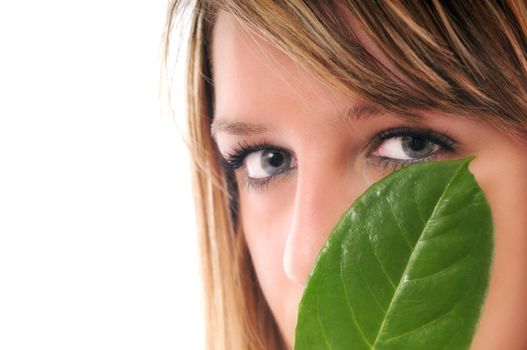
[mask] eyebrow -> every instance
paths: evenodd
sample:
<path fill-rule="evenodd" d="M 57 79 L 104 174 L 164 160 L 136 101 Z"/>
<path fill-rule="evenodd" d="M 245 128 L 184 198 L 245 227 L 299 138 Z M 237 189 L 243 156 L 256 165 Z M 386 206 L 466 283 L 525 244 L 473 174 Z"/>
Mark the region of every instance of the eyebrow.
<path fill-rule="evenodd" d="M 232 135 L 243 136 L 263 134 L 269 132 L 270 130 L 266 125 L 262 124 L 250 123 L 230 120 L 221 118 L 217 119 L 215 118 L 210 127 L 212 136 L 215 137 L 220 132 L 224 132 Z M 374 106 L 366 104 L 356 104 L 347 110 L 343 117 L 345 121 L 368 119 L 383 114 L 382 111 Z"/>
<path fill-rule="evenodd" d="M 216 119 L 211 123 L 211 133 L 213 137 L 219 132 L 224 132 L 233 135 L 243 136 L 255 134 L 262 134 L 268 132 L 269 128 L 262 124 L 257 124 L 235 121 Z"/>
<path fill-rule="evenodd" d="M 372 105 L 368 104 L 359 103 L 349 108 L 346 113 L 344 117 L 346 121 L 359 120 L 372 118 L 384 114 L 380 109 Z"/>

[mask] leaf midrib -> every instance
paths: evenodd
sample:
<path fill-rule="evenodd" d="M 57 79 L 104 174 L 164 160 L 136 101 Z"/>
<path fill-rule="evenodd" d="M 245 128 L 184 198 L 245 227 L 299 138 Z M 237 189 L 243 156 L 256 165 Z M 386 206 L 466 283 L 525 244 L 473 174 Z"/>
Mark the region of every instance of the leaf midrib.
<path fill-rule="evenodd" d="M 400 292 L 401 287 L 404 283 L 402 282 L 407 272 L 408 268 L 413 260 L 415 256 L 416 248 L 421 241 L 424 233 L 428 228 L 429 223 L 431 222 L 435 215 L 437 210 L 445 195 L 448 191 L 451 185 L 457 177 L 463 166 L 460 166 L 456 171 L 454 175 L 448 183 L 443 191 L 432 212 L 420 234 L 419 237 L 412 250 L 412 252 L 404 269 L 403 273 L 388 307 L 387 311 L 379 329 L 377 336 L 372 345 L 370 349 L 374 350 L 376 345 L 380 338 L 380 336 L 383 332 L 385 325 L 385 323 L 392 308 L 394 302 L 397 298 Z"/>

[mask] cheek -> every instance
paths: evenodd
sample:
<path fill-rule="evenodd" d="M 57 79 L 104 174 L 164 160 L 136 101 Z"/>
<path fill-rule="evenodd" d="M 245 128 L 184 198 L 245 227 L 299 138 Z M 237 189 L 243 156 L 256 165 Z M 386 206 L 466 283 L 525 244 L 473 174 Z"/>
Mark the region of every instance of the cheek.
<path fill-rule="evenodd" d="M 294 332 L 296 320 L 297 306 L 302 294 L 302 288 L 292 283 L 284 273 L 283 264 L 283 254 L 291 221 L 292 209 L 292 202 L 294 198 L 294 191 L 282 187 L 279 191 L 272 191 L 272 195 L 268 193 L 249 192 L 240 194 L 241 221 L 249 250 L 261 288 L 281 331 L 288 336 Z"/>
<path fill-rule="evenodd" d="M 255 266 L 259 273 L 259 277 L 264 279 L 268 275 L 275 275 L 278 269 L 282 251 L 286 241 L 287 217 L 286 206 L 283 205 L 286 199 L 271 203 L 263 199 L 248 199 L 244 202 L 242 194 L 241 205 L 243 230 L 245 234 L 247 243 Z M 266 266 L 265 270 L 262 266 Z"/>
<path fill-rule="evenodd" d="M 496 348 L 521 349 L 527 345 L 527 297 L 527 159 L 524 159 L 523 152 L 515 155 L 511 150 L 510 152 L 499 152 L 501 157 L 497 156 L 492 159 L 476 159 L 471 167 L 486 195 L 492 210 L 495 229 L 495 244 L 493 268 L 489 291 L 478 332 L 474 341 L 473 349 L 492 349 Z M 507 158 L 503 160 L 503 154 L 510 154 Z"/>

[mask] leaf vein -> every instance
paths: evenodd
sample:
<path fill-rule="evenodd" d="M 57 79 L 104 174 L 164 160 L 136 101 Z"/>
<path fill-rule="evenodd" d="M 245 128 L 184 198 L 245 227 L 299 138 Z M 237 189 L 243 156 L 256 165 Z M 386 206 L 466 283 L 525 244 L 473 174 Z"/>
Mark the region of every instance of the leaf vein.
<path fill-rule="evenodd" d="M 324 340 L 324 342 L 327 347 L 327 349 L 331 350 L 332 348 L 326 336 L 324 326 L 323 328 L 323 324 L 320 318 L 320 312 L 317 312 L 317 321 L 320 327 L 322 336 Z M 317 298 L 317 305 L 319 305 L 318 299 L 318 295 Z"/>
<path fill-rule="evenodd" d="M 388 341 L 396 339 L 416 332 L 423 328 L 427 327 L 437 322 L 449 314 L 453 312 L 456 307 L 463 299 L 468 293 L 466 290 L 462 297 L 458 298 L 460 299 L 455 303 L 454 303 L 450 309 L 439 315 L 434 319 L 424 324 L 409 331 L 407 331 L 399 335 L 384 339 L 386 340 L 384 341 Z"/>
<path fill-rule="evenodd" d="M 367 233 L 368 238 L 367 240 L 372 250 L 374 256 L 376 260 L 379 264 L 381 268 L 381 269 L 386 276 L 388 281 L 394 290 L 396 290 L 396 286 L 394 282 L 391 278 L 387 271 L 385 270 L 384 266 L 378 256 L 374 246 L 371 240 L 370 236 L 370 232 L 365 228 L 364 228 Z"/>
<path fill-rule="evenodd" d="M 395 221 L 396 222 L 399 229 L 399 232 L 400 234 L 404 239 L 411 251 L 413 249 L 407 237 L 403 232 L 403 231 L 407 233 L 406 230 L 404 230 L 399 221 L 392 204 L 388 199 L 389 198 L 385 197 L 386 201 L 388 204 L 389 208 L 390 208 Z"/>
<path fill-rule="evenodd" d="M 401 277 L 405 275 L 408 268 L 415 257 L 416 250 L 415 248 L 419 243 L 424 235 L 424 234 L 428 228 L 428 225 L 431 219 L 435 216 L 439 206 L 450 187 L 461 171 L 462 167 L 459 167 L 454 174 L 447 184 L 441 195 L 435 205 L 430 216 L 421 232 L 408 261 Z M 389 314 L 393 306 L 395 300 L 397 300 L 399 295 L 401 291 L 401 287 L 406 283 L 401 278 L 393 296 L 388 307 L 387 315 Z M 385 317 L 380 327 L 376 338 L 373 344 L 374 348 L 384 331 L 385 323 L 388 318 L 389 317 Z"/>
<path fill-rule="evenodd" d="M 381 303 L 373 292 L 373 290 L 370 285 L 368 279 L 364 278 L 365 282 L 366 285 L 375 302 L 380 309 L 385 314 L 387 310 L 381 305 Z M 359 270 L 361 271 L 361 275 L 364 277 L 363 270 Z"/>
<path fill-rule="evenodd" d="M 445 267 L 440 270 L 425 276 L 414 278 L 407 279 L 406 282 L 413 282 L 423 280 L 429 278 L 433 276 L 437 276 L 444 273 L 449 270 L 450 270 L 466 259 L 471 256 L 470 251 L 469 253 L 463 256 L 463 257 L 449 265 Z"/>
<path fill-rule="evenodd" d="M 355 317 L 355 313 L 349 299 L 348 294 L 349 296 L 348 291 L 344 280 L 342 274 L 343 270 L 341 266 L 339 273 L 339 275 L 345 295 L 345 299 L 348 307 L 350 311 L 353 321 L 355 324 L 363 339 L 370 348 L 373 349 L 372 344 L 369 342 L 360 326 Z M 342 246 L 340 250 L 341 254 L 341 263 L 342 261 Z"/>

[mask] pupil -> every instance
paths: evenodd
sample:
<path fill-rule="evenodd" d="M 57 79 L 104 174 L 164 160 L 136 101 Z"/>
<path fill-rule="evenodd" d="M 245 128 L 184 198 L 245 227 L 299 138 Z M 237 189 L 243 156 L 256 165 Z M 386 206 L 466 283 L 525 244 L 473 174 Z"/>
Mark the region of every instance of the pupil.
<path fill-rule="evenodd" d="M 274 152 L 269 152 L 265 155 L 264 159 L 264 163 L 266 163 L 272 167 L 279 167 L 283 164 L 284 160 L 284 156 L 283 154 L 279 152 L 273 151 Z"/>
<path fill-rule="evenodd" d="M 426 148 L 428 142 L 425 140 L 421 138 L 415 138 L 411 137 L 408 143 L 409 148 L 415 151 L 421 151 Z"/>

